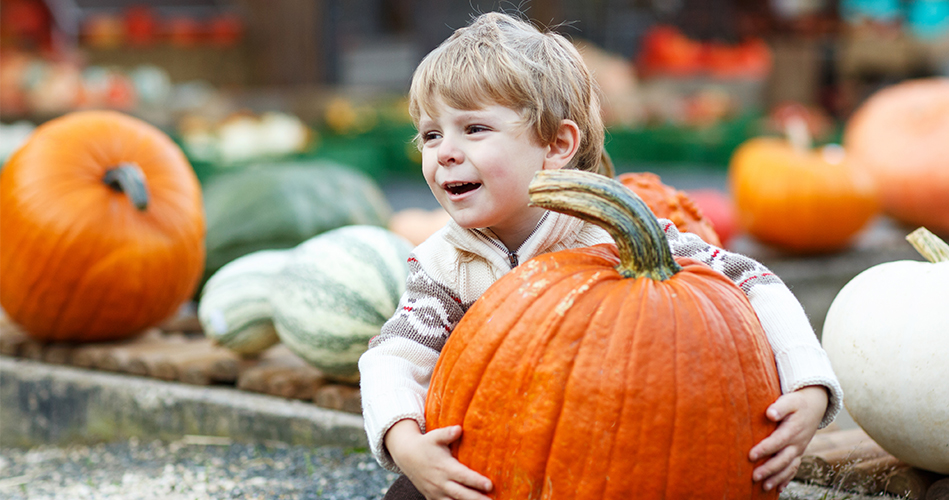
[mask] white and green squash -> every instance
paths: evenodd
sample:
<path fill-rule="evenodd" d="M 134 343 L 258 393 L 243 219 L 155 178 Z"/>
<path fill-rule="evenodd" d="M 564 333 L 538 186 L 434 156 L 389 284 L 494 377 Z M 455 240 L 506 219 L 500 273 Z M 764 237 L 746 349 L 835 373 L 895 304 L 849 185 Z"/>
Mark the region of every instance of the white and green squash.
<path fill-rule="evenodd" d="M 830 306 L 823 326 L 822 341 L 845 394 L 844 403 L 853 419 L 871 438 L 892 455 L 911 465 L 943 474 L 949 474 L 949 333 L 949 245 L 921 227 L 907 238 L 929 262 L 906 260 L 883 263 L 861 272 L 843 287 Z"/>
<path fill-rule="evenodd" d="M 352 225 L 329 231 L 308 240 L 295 248 L 288 262 L 277 275 L 272 297 L 274 324 L 281 342 L 302 358 L 325 373 L 329 377 L 346 381 L 358 381 L 358 358 L 367 349 L 369 340 L 380 332 L 381 326 L 394 313 L 404 289 L 408 270 L 407 259 L 413 246 L 403 238 L 386 229 L 368 225 Z"/>
<path fill-rule="evenodd" d="M 273 310 L 270 298 L 274 291 L 274 282 L 278 274 L 289 261 L 292 249 L 279 250 L 262 250 L 245 255 L 228 263 L 212 275 L 203 288 L 198 305 L 198 318 L 205 335 L 220 345 L 245 356 L 256 355 L 279 342 L 272 318 Z"/>

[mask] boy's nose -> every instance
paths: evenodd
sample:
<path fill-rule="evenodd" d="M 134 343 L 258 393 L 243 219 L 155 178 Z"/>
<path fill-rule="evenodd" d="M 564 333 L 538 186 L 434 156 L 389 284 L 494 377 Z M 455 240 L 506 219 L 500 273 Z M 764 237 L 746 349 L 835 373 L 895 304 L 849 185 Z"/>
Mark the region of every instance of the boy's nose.
<path fill-rule="evenodd" d="M 464 157 L 462 151 L 457 146 L 452 143 L 454 142 L 443 137 L 438 147 L 438 161 L 440 165 L 447 166 L 454 164 L 459 164 L 463 162 Z"/>

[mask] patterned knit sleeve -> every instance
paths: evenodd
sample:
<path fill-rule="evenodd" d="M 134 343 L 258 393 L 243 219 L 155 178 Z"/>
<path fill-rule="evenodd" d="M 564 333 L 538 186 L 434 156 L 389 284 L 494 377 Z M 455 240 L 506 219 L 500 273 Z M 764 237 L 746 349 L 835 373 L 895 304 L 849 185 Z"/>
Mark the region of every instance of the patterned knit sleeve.
<path fill-rule="evenodd" d="M 829 402 L 820 426 L 824 427 L 830 424 L 842 409 L 843 393 L 826 353 L 821 346 L 801 304 L 782 280 L 763 265 L 751 258 L 710 245 L 694 234 L 679 232 L 674 223 L 665 219 L 659 219 L 674 255 L 690 257 L 703 262 L 723 274 L 732 281 L 746 294 L 762 325 L 774 355 L 783 394 L 808 386 L 817 385 L 825 387 L 829 396 Z"/>
<path fill-rule="evenodd" d="M 460 302 L 450 289 L 432 279 L 413 256 L 409 258 L 409 274 L 404 293 L 393 316 L 384 325 L 379 335 L 370 340 L 369 349 L 359 359 L 360 381 L 364 423 L 372 453 L 381 466 L 391 471 L 400 472 L 384 444 L 384 435 L 396 422 L 406 419 L 414 419 L 425 432 L 424 409 L 425 397 L 438 356 L 448 337 L 465 312 Z"/>
<path fill-rule="evenodd" d="M 461 319 L 465 312 L 460 299 L 446 286 L 437 282 L 426 273 L 414 256 L 408 258 L 409 270 L 406 285 L 406 289 L 393 316 L 383 327 L 379 336 L 373 338 L 369 344 L 370 349 L 393 337 L 401 337 L 409 339 L 439 352 L 443 347 L 450 333 Z"/>

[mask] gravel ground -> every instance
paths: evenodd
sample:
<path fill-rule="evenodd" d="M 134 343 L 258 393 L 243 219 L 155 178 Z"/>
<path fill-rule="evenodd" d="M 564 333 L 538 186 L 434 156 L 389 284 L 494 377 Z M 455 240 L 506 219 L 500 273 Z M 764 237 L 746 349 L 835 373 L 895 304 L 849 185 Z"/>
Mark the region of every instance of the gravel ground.
<path fill-rule="evenodd" d="M 360 500 L 381 499 L 396 475 L 380 468 L 367 452 L 333 447 L 310 448 L 270 442 L 254 445 L 233 443 L 221 438 L 188 437 L 176 442 L 139 442 L 135 440 L 89 446 L 49 447 L 45 446 L 28 449 L 0 448 L 0 498 L 11 500 L 71 500 L 104 499 L 141 500 L 147 499 L 178 500 L 231 499 L 261 500 L 294 499 Z"/>
<path fill-rule="evenodd" d="M 380 468 L 365 450 L 330 447 L 310 448 L 270 442 L 255 445 L 230 442 L 226 439 L 200 436 L 188 436 L 176 442 L 130 440 L 90 446 L 73 445 L 64 447 L 42 446 L 29 449 L 0 448 L 0 500 L 85 500 L 97 499 L 140 500 L 180 500 L 231 499 L 264 500 L 293 499 L 360 500 L 381 499 L 396 475 Z M 872 498 L 793 482 L 781 495 L 781 500 L 858 500 Z"/>

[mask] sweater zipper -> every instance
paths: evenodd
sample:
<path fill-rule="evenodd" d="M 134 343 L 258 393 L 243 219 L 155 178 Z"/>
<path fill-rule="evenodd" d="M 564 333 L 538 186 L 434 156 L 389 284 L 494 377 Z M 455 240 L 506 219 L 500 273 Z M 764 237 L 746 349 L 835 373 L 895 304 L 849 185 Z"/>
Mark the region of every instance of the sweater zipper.
<path fill-rule="evenodd" d="M 507 255 L 512 270 L 519 265 L 519 259 L 517 253 L 523 245 L 523 244 L 515 251 L 511 251 L 508 249 L 501 243 L 478 230 L 471 229 L 473 232 L 496 247 Z M 532 231 L 524 241 L 525 243 L 538 231 L 550 212 L 545 212 L 541 219 Z"/>

